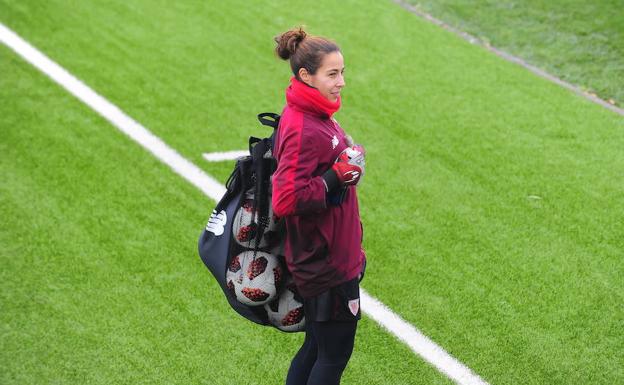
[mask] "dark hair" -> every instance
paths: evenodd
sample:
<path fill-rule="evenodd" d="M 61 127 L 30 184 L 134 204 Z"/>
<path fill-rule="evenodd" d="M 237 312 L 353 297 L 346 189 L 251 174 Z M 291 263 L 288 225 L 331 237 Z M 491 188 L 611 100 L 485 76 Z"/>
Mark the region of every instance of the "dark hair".
<path fill-rule="evenodd" d="M 285 32 L 275 37 L 275 41 L 277 44 L 275 51 L 278 56 L 284 60 L 289 60 L 292 71 L 296 78 L 299 79 L 298 72 L 300 68 L 304 68 L 313 76 L 320 66 L 323 58 L 326 54 L 333 52 L 341 51 L 337 44 L 323 37 L 308 35 L 301 26 Z"/>

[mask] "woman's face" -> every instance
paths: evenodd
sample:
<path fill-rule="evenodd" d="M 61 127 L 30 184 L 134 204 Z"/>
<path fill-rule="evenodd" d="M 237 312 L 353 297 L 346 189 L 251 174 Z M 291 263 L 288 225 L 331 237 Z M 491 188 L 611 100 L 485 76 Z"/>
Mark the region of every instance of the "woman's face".
<path fill-rule="evenodd" d="M 341 90 L 345 85 L 344 76 L 344 60 L 342 55 L 338 50 L 325 55 L 321 62 L 320 66 L 314 75 L 310 75 L 306 70 L 302 68 L 299 73 L 301 79 L 310 86 L 317 88 L 324 97 L 332 102 L 336 102 L 340 94 Z"/>

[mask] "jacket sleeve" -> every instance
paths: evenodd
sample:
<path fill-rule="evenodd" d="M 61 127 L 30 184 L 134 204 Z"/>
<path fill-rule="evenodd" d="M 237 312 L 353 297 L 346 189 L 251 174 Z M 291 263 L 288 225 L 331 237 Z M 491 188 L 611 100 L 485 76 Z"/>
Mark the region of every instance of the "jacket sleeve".
<path fill-rule="evenodd" d="M 321 176 L 313 176 L 318 164 L 317 146 L 312 137 L 305 134 L 300 127 L 286 130 L 279 147 L 278 166 L 272 177 L 272 202 L 274 214 L 279 217 L 294 215 L 310 214 L 326 208 L 326 187 Z"/>

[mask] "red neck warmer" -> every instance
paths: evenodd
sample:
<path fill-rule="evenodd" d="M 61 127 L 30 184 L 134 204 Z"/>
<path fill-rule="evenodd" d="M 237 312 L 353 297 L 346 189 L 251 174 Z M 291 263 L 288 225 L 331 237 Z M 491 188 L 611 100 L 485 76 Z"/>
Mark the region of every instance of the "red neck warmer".
<path fill-rule="evenodd" d="M 334 113 L 339 110 L 341 103 L 340 95 L 336 102 L 331 102 L 320 93 L 319 90 L 313 87 L 309 86 L 303 82 L 298 80 L 293 76 L 289 86 L 286 90 L 286 99 L 288 105 L 296 109 L 326 118 L 331 118 Z"/>

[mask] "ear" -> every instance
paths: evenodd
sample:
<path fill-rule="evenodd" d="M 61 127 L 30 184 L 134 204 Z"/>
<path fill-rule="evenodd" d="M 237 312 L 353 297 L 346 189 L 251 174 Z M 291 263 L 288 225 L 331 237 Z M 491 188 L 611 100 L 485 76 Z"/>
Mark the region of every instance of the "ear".
<path fill-rule="evenodd" d="M 299 78 L 307 84 L 310 84 L 310 75 L 308 71 L 304 67 L 300 67 L 298 71 Z"/>

